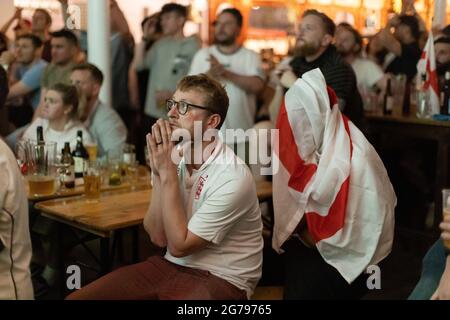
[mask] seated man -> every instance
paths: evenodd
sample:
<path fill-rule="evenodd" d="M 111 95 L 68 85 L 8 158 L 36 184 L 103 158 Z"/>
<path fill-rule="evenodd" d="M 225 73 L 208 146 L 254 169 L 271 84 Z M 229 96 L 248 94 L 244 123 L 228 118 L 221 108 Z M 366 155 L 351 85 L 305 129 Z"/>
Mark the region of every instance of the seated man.
<path fill-rule="evenodd" d="M 33 299 L 33 290 L 29 268 L 32 253 L 28 222 L 28 205 L 26 195 L 25 187 L 14 155 L 5 143 L 0 139 L 0 251 L 0 300 L 11 299 Z M 0 66 L 0 107 L 2 107 L 8 93 L 6 75 L 4 69 Z"/>
<path fill-rule="evenodd" d="M 393 240 L 396 197 L 382 162 L 374 149 L 352 122 L 340 112 L 334 92 L 327 88 L 324 77 L 319 68 L 306 73 L 293 84 L 285 96 L 285 103 L 281 109 L 277 124 L 279 131 L 279 149 L 275 144 L 274 161 L 280 165 L 273 179 L 275 224 L 272 241 L 273 248 L 280 253 L 284 252 L 285 274 L 285 285 L 284 294 L 286 299 L 350 299 L 361 298 L 368 289 L 365 272 L 369 266 L 379 263 L 390 253 Z"/>
<path fill-rule="evenodd" d="M 144 226 L 154 243 L 167 249 L 165 257 L 153 256 L 144 262 L 119 269 L 71 294 L 67 299 L 245 299 L 250 297 L 261 275 L 263 241 L 261 216 L 253 178 L 248 167 L 216 136 L 226 116 L 229 102 L 224 88 L 216 81 L 202 74 L 183 78 L 179 83 L 173 97 L 167 103 L 169 121 L 158 120 L 147 137 L 153 180 L 151 205 L 144 221 Z M 173 141 L 182 134 L 183 144 L 176 151 Z M 204 137 L 210 133 L 215 134 L 213 141 Z M 181 152 L 182 156 L 179 165 L 174 164 Z"/>
<path fill-rule="evenodd" d="M 450 300 L 450 248 L 445 246 L 444 241 L 448 243 L 450 242 L 450 216 L 447 215 L 444 220 L 440 225 L 442 232 L 441 237 L 428 251 L 423 260 L 421 277 L 414 290 L 408 298 L 410 300 L 423 300 L 427 299 L 440 300 Z"/>
<path fill-rule="evenodd" d="M 75 66 L 72 71 L 70 77 L 71 83 L 77 87 L 81 96 L 81 100 L 85 103 L 80 108 L 80 118 L 98 145 L 98 157 L 108 155 L 108 152 L 122 150 L 127 138 L 127 130 L 122 120 L 116 110 L 111 107 L 104 104 L 99 97 L 100 91 L 103 81 L 103 74 L 95 65 L 88 63 Z"/>

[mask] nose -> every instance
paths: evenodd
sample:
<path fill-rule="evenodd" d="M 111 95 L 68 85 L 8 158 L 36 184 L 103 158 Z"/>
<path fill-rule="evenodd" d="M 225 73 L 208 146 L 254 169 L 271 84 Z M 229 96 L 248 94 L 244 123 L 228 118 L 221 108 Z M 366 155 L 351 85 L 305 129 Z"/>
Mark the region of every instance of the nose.
<path fill-rule="evenodd" d="M 169 118 L 177 118 L 178 116 L 178 114 L 177 105 L 174 105 L 168 112 L 167 114 Z"/>

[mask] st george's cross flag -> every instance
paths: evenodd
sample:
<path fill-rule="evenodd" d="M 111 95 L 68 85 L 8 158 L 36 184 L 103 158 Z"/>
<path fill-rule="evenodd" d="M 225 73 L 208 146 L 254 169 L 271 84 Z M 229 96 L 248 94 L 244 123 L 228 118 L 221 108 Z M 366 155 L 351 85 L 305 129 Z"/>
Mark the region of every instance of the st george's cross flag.
<path fill-rule="evenodd" d="M 440 114 L 439 90 L 438 77 L 436 69 L 436 62 L 434 46 L 434 40 L 432 32 L 430 31 L 428 39 L 424 48 L 420 59 L 417 64 L 418 78 L 419 80 L 424 73 L 426 76 L 426 80 L 424 86 L 429 98 L 428 100 L 430 105 L 431 114 Z"/>
<path fill-rule="evenodd" d="M 341 113 L 333 90 L 328 88 L 320 69 L 315 69 L 304 74 L 288 91 L 282 104 L 276 126 L 279 131 L 279 140 L 272 142 L 274 167 L 279 167 L 273 178 L 273 195 L 275 219 L 272 242 L 273 248 L 279 253 L 283 253 L 282 244 L 291 237 L 302 218 L 306 219 L 307 228 L 324 260 L 338 270 L 349 284 L 353 281 L 370 265 L 378 263 L 390 253 L 392 247 L 394 228 L 394 210 L 396 203 L 396 197 L 385 168 L 377 153 L 358 128 Z"/>

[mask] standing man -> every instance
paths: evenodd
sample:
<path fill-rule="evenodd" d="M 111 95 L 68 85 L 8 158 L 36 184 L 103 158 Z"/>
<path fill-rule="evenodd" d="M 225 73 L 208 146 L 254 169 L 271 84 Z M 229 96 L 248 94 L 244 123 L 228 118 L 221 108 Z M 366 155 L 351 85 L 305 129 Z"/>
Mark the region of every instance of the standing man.
<path fill-rule="evenodd" d="M 294 83 L 297 78 L 301 77 L 304 73 L 316 68 L 320 69 L 325 78 L 327 85 L 331 87 L 337 94 L 341 111 L 358 126 L 362 120 L 363 114 L 362 100 L 357 88 L 357 83 L 355 73 L 339 54 L 332 43 L 335 31 L 335 23 L 326 15 L 316 10 L 312 9 L 304 12 L 297 35 L 296 54 L 289 63 L 284 65 L 279 74 L 279 80 L 287 80 L 285 81 L 278 81 L 274 100 L 271 105 L 272 108 L 277 108 L 275 111 L 271 110 L 271 114 L 276 116 L 286 89 Z"/>
<path fill-rule="evenodd" d="M 149 128 L 155 123 L 158 118 L 166 117 L 165 105 L 165 101 L 171 98 L 175 90 L 177 82 L 187 74 L 193 57 L 200 47 L 199 39 L 193 36 L 189 37 L 184 36 L 183 29 L 188 15 L 187 8 L 181 5 L 174 3 L 168 3 L 162 7 L 160 15 L 163 38 L 156 42 L 152 47 L 143 60 L 136 59 L 143 62 L 136 65 L 136 71 L 140 71 L 144 69 L 150 69 L 149 81 L 145 106 L 145 114 L 143 122 L 143 128 Z"/>
<path fill-rule="evenodd" d="M 153 182 L 152 197 L 149 210 L 144 219 L 144 226 L 154 244 L 168 249 L 164 257 L 156 256 L 150 257 L 147 261 L 116 270 L 72 294 L 68 299 L 245 299 L 250 297 L 261 275 L 263 241 L 261 216 L 253 178 L 247 166 L 234 155 L 233 151 L 220 141 L 216 131 L 222 125 L 227 113 L 228 98 L 221 84 L 205 75 L 184 77 L 179 83 L 173 97 L 165 103 L 170 121 L 158 120 L 147 137 L 149 148 Z M 174 146 L 172 133 L 182 133 L 184 139 L 181 148 L 183 155 L 178 165 L 173 162 Z M 213 140 L 203 138 L 208 130 L 216 133 Z M 199 161 L 195 161 L 196 150 L 200 156 Z"/>
<path fill-rule="evenodd" d="M 405 74 L 410 82 L 417 73 L 417 62 L 419 61 L 421 54 L 421 50 L 419 46 L 419 40 L 420 36 L 419 23 L 415 16 L 403 15 L 399 16 L 396 16 L 390 20 L 385 28 L 381 31 L 380 36 L 381 42 L 386 49 L 391 53 L 385 60 L 387 66 L 385 70 L 386 73 L 391 73 L 395 75 L 400 74 Z M 395 28 L 395 32 L 391 34 L 391 28 Z"/>
<path fill-rule="evenodd" d="M 85 63 L 74 67 L 70 76 L 71 84 L 77 87 L 84 103 L 81 111 L 80 109 L 80 120 L 84 122 L 85 127 L 88 129 L 98 146 L 98 156 L 106 155 L 109 151 L 122 150 L 127 138 L 127 130 L 117 111 L 110 106 L 106 106 L 103 102 L 99 100 L 99 95 L 103 80 L 103 74 L 94 64 Z"/>
<path fill-rule="evenodd" d="M 241 129 L 246 130 L 253 127 L 255 122 L 256 108 L 256 102 L 257 94 L 264 88 L 264 74 L 262 67 L 260 56 L 256 53 L 242 46 L 237 41 L 243 25 L 243 18 L 239 10 L 233 8 L 229 8 L 222 11 L 218 16 L 214 24 L 215 30 L 215 45 L 208 48 L 201 49 L 195 56 L 190 69 L 189 74 L 195 74 L 206 73 L 210 76 L 223 83 L 227 92 L 230 102 L 228 113 L 222 128 L 222 132 L 227 129 Z M 233 141 L 227 141 L 228 144 L 233 144 Z"/>
<path fill-rule="evenodd" d="M 50 28 L 52 24 L 52 20 L 51 16 L 47 10 L 41 8 L 37 8 L 32 17 L 32 24 L 31 26 L 33 34 L 37 36 L 42 40 L 43 44 L 42 58 L 48 62 L 51 62 L 52 58 L 52 49 L 50 33 Z"/>

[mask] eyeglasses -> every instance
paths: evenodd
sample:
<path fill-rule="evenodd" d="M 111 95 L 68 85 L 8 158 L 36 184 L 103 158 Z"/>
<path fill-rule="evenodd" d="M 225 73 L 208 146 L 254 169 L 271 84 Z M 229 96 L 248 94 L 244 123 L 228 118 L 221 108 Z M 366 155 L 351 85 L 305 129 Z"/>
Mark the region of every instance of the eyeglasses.
<path fill-rule="evenodd" d="M 168 112 L 171 111 L 174 106 L 176 106 L 177 110 L 180 115 L 183 115 L 187 113 L 189 107 L 199 108 L 200 109 L 208 110 L 210 109 L 206 107 L 193 104 L 183 101 L 176 101 L 172 99 L 168 99 L 170 100 L 166 100 L 166 107 Z"/>

